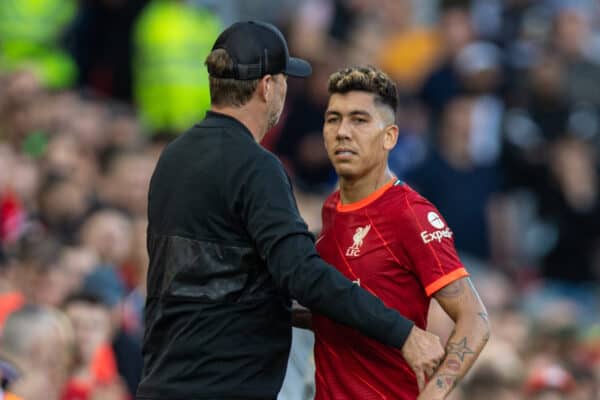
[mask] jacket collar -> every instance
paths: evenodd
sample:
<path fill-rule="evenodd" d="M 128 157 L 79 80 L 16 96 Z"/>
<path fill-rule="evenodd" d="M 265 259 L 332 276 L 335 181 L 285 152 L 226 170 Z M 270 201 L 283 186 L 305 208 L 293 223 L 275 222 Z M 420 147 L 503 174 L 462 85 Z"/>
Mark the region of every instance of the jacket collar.
<path fill-rule="evenodd" d="M 255 141 L 254 137 L 248 128 L 241 122 L 235 118 L 228 115 L 208 110 L 206 114 L 205 118 L 202 124 L 209 126 L 224 126 L 235 129 L 240 130 L 246 133 Z"/>

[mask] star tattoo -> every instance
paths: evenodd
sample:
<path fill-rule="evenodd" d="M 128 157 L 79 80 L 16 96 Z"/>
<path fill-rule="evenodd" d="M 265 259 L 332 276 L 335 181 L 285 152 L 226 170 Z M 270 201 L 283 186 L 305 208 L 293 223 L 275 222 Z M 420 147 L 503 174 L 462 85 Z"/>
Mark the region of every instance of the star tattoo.
<path fill-rule="evenodd" d="M 462 362 L 467 354 L 475 354 L 471 349 L 467 347 L 467 340 L 465 336 L 460 342 L 456 343 L 449 343 L 447 349 L 447 353 L 450 354 L 456 354 Z"/>

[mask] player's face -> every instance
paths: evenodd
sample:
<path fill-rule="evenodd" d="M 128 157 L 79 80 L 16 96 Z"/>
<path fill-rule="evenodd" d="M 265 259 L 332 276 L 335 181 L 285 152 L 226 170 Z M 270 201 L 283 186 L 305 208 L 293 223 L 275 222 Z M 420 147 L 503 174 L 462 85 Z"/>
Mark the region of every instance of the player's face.
<path fill-rule="evenodd" d="M 329 158 L 340 177 L 348 179 L 356 179 L 367 175 L 375 169 L 387 167 L 387 157 L 390 150 L 396 145 L 398 129 L 394 122 L 393 112 L 384 105 L 379 105 L 375 103 L 373 94 L 359 91 L 354 91 L 348 93 L 331 95 L 326 113 L 323 132 L 325 145 Z"/>

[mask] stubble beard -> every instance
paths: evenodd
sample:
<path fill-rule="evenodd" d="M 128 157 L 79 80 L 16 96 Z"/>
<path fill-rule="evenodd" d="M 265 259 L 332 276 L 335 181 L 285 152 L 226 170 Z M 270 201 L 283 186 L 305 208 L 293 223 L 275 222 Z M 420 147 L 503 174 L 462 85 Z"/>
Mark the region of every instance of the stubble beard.
<path fill-rule="evenodd" d="M 273 109 L 268 112 L 267 121 L 267 131 L 271 130 L 279 121 L 282 111 L 283 107 L 278 108 L 280 109 Z"/>

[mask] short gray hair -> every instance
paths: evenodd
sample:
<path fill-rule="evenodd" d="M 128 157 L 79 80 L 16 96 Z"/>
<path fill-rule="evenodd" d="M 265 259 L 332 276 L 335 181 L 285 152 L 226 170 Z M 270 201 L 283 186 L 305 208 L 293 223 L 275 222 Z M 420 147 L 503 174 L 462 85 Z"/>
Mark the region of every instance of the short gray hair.
<path fill-rule="evenodd" d="M 46 307 L 34 305 L 27 305 L 10 314 L 5 323 L 0 340 L 0 350 L 4 353 L 14 357 L 25 358 L 29 356 L 33 347 L 39 339 L 47 335 L 49 329 L 55 329 L 59 327 L 61 322 L 58 318 L 56 312 Z"/>

